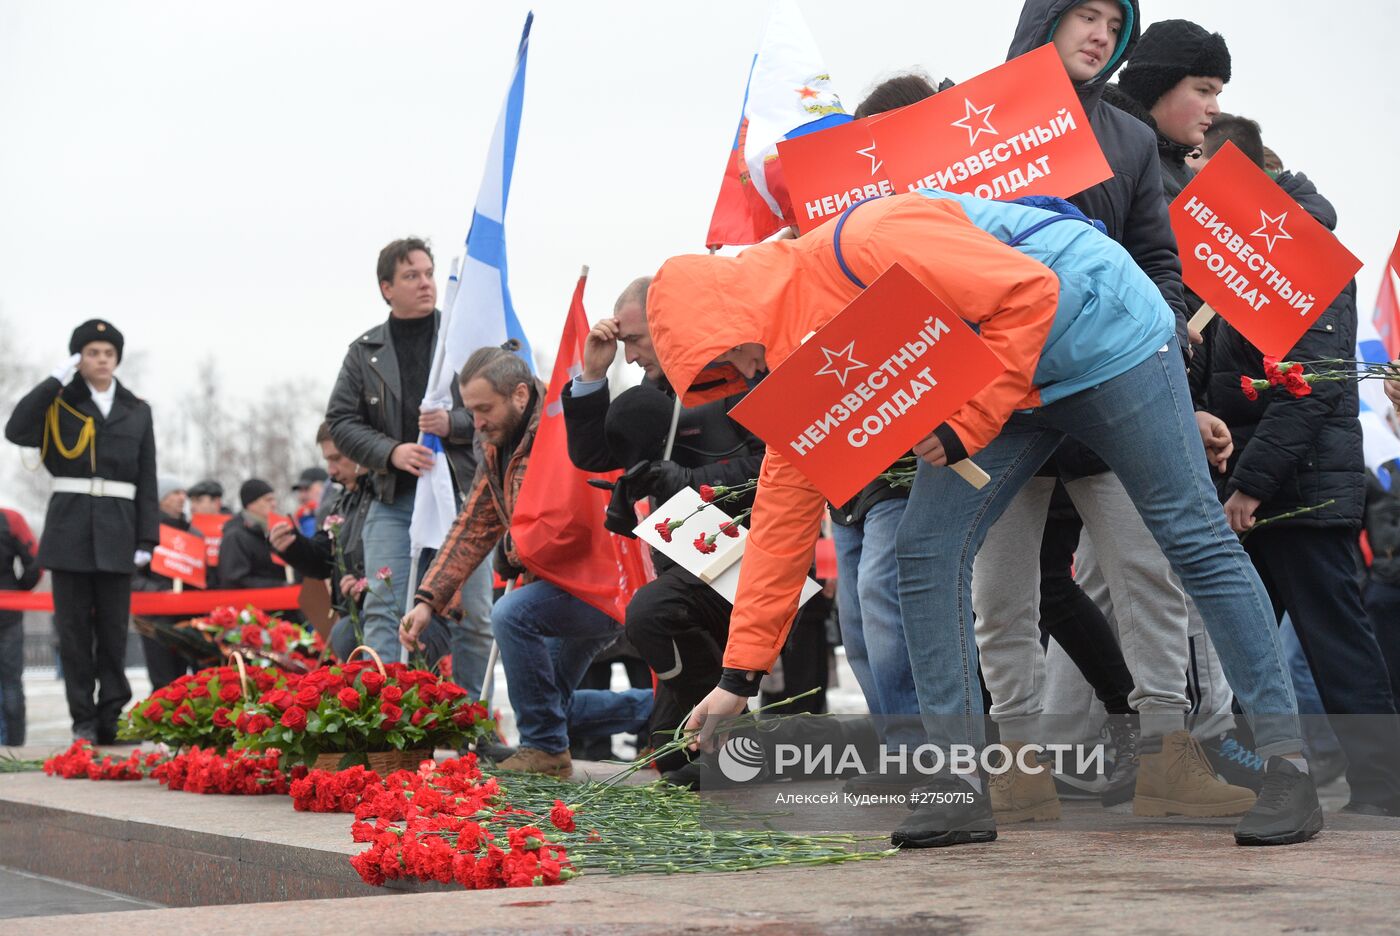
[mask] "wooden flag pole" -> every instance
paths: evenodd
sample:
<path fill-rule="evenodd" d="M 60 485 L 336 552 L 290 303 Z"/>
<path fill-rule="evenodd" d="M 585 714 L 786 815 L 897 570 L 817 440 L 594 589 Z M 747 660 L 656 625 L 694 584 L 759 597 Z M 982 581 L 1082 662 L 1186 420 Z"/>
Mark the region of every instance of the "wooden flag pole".
<path fill-rule="evenodd" d="M 976 489 L 980 490 L 991 481 L 990 476 L 970 459 L 964 459 L 949 466 L 954 471 L 968 483 Z"/>
<path fill-rule="evenodd" d="M 1193 317 L 1188 321 L 1188 329 L 1200 333 L 1206 326 L 1217 314 L 1208 304 L 1203 304 Z"/>

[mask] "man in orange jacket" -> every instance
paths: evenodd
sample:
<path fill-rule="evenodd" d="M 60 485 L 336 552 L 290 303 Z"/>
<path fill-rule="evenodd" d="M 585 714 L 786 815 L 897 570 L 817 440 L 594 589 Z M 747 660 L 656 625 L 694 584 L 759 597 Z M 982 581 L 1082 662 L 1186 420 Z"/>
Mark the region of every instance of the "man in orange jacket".
<path fill-rule="evenodd" d="M 1278 645 L 1267 595 L 1217 507 L 1177 350 L 1173 313 L 1125 250 L 1078 216 L 1062 217 L 1040 208 L 927 190 L 863 202 L 805 237 L 753 247 L 738 257 L 677 256 L 662 266 L 648 295 L 648 323 L 664 373 L 689 406 L 727 392 L 777 365 L 896 261 L 971 324 L 1007 369 L 914 448 L 922 461 L 898 535 L 900 598 L 920 705 L 930 742 L 944 748 L 984 741 L 970 605 L 971 563 L 989 526 L 1060 441 L 1072 435 L 1102 455 L 1119 476 L 1211 628 L 1232 686 L 1253 720 L 1260 753 L 1270 758 L 1264 791 L 1235 832 L 1240 844 L 1283 844 L 1306 840 L 1321 828 L 1321 813 L 1301 750 L 1295 703 Z M 720 684 L 694 711 L 688 725 L 709 742 L 715 719 L 740 713 L 783 645 L 825 505 L 821 494 L 770 445 L 762 470 Z M 924 847 L 993 840 L 997 834 L 980 776 L 974 772 L 935 777 L 930 798 L 893 835 L 897 846 Z M 976 491 L 943 466 L 973 455 L 992 481 Z"/>

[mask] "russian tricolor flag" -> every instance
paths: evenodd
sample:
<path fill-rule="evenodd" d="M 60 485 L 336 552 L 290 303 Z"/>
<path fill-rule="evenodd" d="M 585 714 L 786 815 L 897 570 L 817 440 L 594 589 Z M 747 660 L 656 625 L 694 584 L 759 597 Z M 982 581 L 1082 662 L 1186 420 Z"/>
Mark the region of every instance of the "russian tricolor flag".
<path fill-rule="evenodd" d="M 831 83 L 813 37 L 794 0 L 777 0 L 757 53 L 753 59 L 740 120 L 705 243 L 712 249 L 728 245 L 748 245 L 761 242 L 795 220 L 776 150 L 776 143 L 850 121 Z"/>

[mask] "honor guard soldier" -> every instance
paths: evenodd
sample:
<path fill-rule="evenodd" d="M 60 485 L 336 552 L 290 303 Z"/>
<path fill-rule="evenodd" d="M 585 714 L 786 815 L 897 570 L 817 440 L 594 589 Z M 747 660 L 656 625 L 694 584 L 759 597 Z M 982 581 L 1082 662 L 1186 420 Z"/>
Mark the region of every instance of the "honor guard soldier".
<path fill-rule="evenodd" d="M 133 694 L 124 673 L 132 577 L 137 567 L 148 563 L 160 537 L 155 446 L 151 408 L 113 377 L 123 352 L 123 335 L 110 323 L 93 318 L 74 330 L 69 347 L 71 356 L 17 403 L 4 432 L 13 444 L 40 448 L 42 461 L 54 480 L 39 550 L 39 563 L 52 572 L 55 626 L 74 736 L 106 745 L 115 742 L 118 718 Z"/>

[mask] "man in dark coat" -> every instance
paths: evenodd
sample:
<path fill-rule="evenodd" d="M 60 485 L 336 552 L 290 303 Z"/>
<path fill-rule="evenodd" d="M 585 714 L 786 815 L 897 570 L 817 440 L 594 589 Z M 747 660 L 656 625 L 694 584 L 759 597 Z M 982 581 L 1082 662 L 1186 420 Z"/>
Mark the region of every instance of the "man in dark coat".
<path fill-rule="evenodd" d="M 596 322 L 585 341 L 583 370 L 562 394 L 570 459 L 582 471 L 627 471 L 615 510 L 627 519 L 619 531 L 636 526 L 631 503 L 651 495 L 660 504 L 685 487 L 741 485 L 759 476 L 764 444 L 727 415 L 744 394 L 680 411 L 674 446 L 669 458 L 663 457 L 675 399 L 660 370 L 645 324 L 645 299 L 650 277 L 641 277 L 629 285 L 616 302 L 613 316 Z M 719 680 L 732 606 L 710 587 L 663 556 L 654 553 L 658 577 L 637 591 L 627 607 L 625 629 L 629 641 L 656 674 L 660 686 L 649 729 L 657 740 L 668 735 Z M 628 362 L 640 365 L 646 374 L 643 383 L 612 399 L 607 387 L 607 373 L 621 343 Z M 686 757 L 679 755 L 658 766 L 664 771 L 683 766 Z M 723 508 L 732 515 L 745 506 L 726 501 Z"/>
<path fill-rule="evenodd" d="M 42 461 L 55 480 L 37 558 L 53 577 L 54 616 L 74 736 L 102 743 L 114 742 L 119 715 L 132 694 L 124 673 L 132 575 L 138 566 L 148 563 L 159 540 L 155 441 L 150 407 L 113 377 L 125 344 L 121 333 L 108 322 L 94 319 L 79 325 L 69 342 L 70 357 L 17 404 L 5 428 L 6 439 L 18 445 L 40 448 Z"/>
<path fill-rule="evenodd" d="M 1193 370 L 1206 374 L 1202 404 L 1229 426 L 1234 446 L 1227 473 L 1215 479 L 1231 528 L 1246 536 L 1244 544 L 1279 614 L 1289 613 L 1328 715 L 1387 717 L 1337 719 L 1334 727 L 1348 760 L 1349 811 L 1372 815 L 1400 815 L 1400 734 L 1384 658 L 1363 606 L 1359 580 L 1361 565 L 1358 541 L 1365 503 L 1365 473 L 1357 382 L 1350 380 L 1314 383 L 1307 394 L 1297 398 L 1282 386 L 1272 386 L 1249 397 L 1241 388 L 1242 377 L 1265 379 L 1263 354 L 1223 319 L 1216 318 Z M 1289 360 L 1354 359 L 1357 325 L 1355 280 L 1351 281 L 1289 351 Z M 1336 211 L 1305 175 L 1284 171 L 1275 179 L 1282 189 L 1329 230 L 1336 226 Z M 1260 521 L 1314 506 L 1301 516 L 1273 521 L 1255 533 L 1250 531 Z"/>
<path fill-rule="evenodd" d="M 157 639 L 143 634 L 141 640 L 149 677 L 154 690 L 161 688 L 188 672 L 193 672 L 197 668 L 194 661 Z M 203 549 L 203 537 L 183 515 L 188 495 L 183 485 L 173 477 L 159 476 L 158 481 L 160 523 L 182 531 L 199 540 Z M 170 592 L 174 584 L 172 579 L 154 572 L 148 564 L 138 571 L 133 581 L 133 591 Z M 159 620 L 173 624 L 189 616 L 163 616 Z"/>
<path fill-rule="evenodd" d="M 260 479 L 249 479 L 240 486 L 240 499 L 243 509 L 225 525 L 220 550 L 220 586 L 227 589 L 248 589 L 280 587 L 288 583 L 286 567 L 275 563 L 267 535 L 269 515 L 276 505 L 276 496 L 270 484 Z"/>

